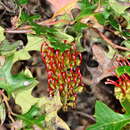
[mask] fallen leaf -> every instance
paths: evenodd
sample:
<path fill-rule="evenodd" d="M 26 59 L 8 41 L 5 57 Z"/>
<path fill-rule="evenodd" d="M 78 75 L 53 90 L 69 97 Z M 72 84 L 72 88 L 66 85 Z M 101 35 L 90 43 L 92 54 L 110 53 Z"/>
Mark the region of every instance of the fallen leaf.
<path fill-rule="evenodd" d="M 79 0 L 47 0 L 52 4 L 52 8 L 54 12 L 55 12 L 53 17 L 66 13 L 66 12 L 69 13 L 71 9 L 77 7 L 77 1 Z"/>
<path fill-rule="evenodd" d="M 95 58 L 99 64 L 99 66 L 95 68 L 92 68 L 88 67 L 88 69 L 92 75 L 92 79 L 94 84 L 97 84 L 98 83 L 103 79 L 109 76 L 112 76 L 113 66 L 114 62 L 113 64 L 114 61 L 106 56 L 105 50 L 101 47 L 102 46 L 96 45 L 94 44 L 92 47 L 93 54 Z"/>

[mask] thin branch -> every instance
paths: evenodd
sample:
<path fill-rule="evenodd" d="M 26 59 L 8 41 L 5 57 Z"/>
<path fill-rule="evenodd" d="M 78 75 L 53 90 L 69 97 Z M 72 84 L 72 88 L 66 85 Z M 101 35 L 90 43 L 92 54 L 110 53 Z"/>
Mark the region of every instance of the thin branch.
<path fill-rule="evenodd" d="M 0 89 L 1 92 L 0 93 L 3 98 L 3 102 L 4 101 L 6 106 L 8 110 L 8 115 L 11 121 L 14 122 L 15 122 L 12 116 L 10 115 L 15 115 L 12 111 L 8 103 L 8 99 L 9 100 L 5 94 L 4 95 L 4 90 L 1 91 Z"/>
<path fill-rule="evenodd" d="M 117 49 L 126 51 L 130 51 L 130 49 L 128 48 L 117 45 L 114 43 L 109 39 L 101 32 L 97 29 L 92 27 L 91 27 L 94 31 L 98 33 L 101 38 L 114 48 Z"/>
<path fill-rule="evenodd" d="M 0 1 L 0 5 L 1 5 L 9 12 L 14 13 L 15 11 L 16 10 L 12 10 L 7 7 L 4 3 Z M 16 9 L 16 8 L 15 7 L 15 9 Z"/>
<path fill-rule="evenodd" d="M 7 29 L 6 28 L 5 32 L 10 33 L 32 33 L 33 32 L 32 28 L 33 27 L 29 25 L 25 25 L 25 26 L 17 28 L 18 29 L 11 29 L 13 28 Z M 54 21 L 51 19 L 45 21 L 39 22 L 36 23 L 42 26 L 47 26 L 54 25 L 60 23 L 71 24 L 74 22 L 72 21 L 66 20 L 62 20 Z"/>
<path fill-rule="evenodd" d="M 93 118 L 93 116 L 85 113 L 83 112 L 78 111 L 74 111 L 75 113 L 85 117 L 93 121 L 94 122 L 96 122 L 95 118 Z"/>

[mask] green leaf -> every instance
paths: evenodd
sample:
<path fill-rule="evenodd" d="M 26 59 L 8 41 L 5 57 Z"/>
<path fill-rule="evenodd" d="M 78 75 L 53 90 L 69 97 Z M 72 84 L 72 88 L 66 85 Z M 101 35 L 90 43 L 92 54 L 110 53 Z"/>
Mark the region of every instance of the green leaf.
<path fill-rule="evenodd" d="M 125 73 L 127 73 L 129 76 L 130 74 L 130 66 L 126 66 L 124 67 Z"/>
<path fill-rule="evenodd" d="M 112 26 L 114 28 L 117 30 L 119 30 L 119 25 L 117 21 L 115 20 L 113 16 L 110 16 L 109 18 L 109 22 Z"/>
<path fill-rule="evenodd" d="M 7 91 L 7 92 L 9 95 L 13 93 L 11 92 L 18 91 L 20 89 L 24 89 L 28 87 L 26 86 L 33 84 L 34 81 L 35 83 L 35 79 L 31 78 L 30 77 L 25 75 L 24 73 L 20 73 L 16 75 L 12 75 L 11 73 L 11 69 L 14 63 L 19 60 L 26 60 L 30 58 L 29 51 L 35 50 L 39 51 L 41 46 L 41 44 L 43 40 L 44 39 L 36 36 L 30 35 L 28 35 L 28 44 L 22 49 L 18 51 L 17 52 L 15 48 L 18 46 L 19 42 L 17 42 L 13 44 L 5 44 L 5 41 L 1 46 L 1 50 L 2 54 L 6 52 L 9 55 L 6 58 L 5 64 L 0 68 L 0 77 L 1 81 L 0 84 L 0 88 L 2 88 Z M 14 52 L 16 53 L 13 53 Z"/>
<path fill-rule="evenodd" d="M 125 12 L 122 16 L 127 20 L 128 24 L 127 23 L 127 28 L 125 29 L 130 29 L 130 13 L 129 12 Z"/>
<path fill-rule="evenodd" d="M 57 30 L 57 32 L 52 31 L 54 32 L 53 36 L 54 35 L 56 39 L 58 39 L 59 42 L 63 41 L 62 42 L 65 40 L 68 40 L 66 41 L 70 43 L 74 41 L 74 38 L 71 36 L 59 30 Z"/>
<path fill-rule="evenodd" d="M 86 27 L 87 29 L 87 25 L 83 23 L 79 22 L 78 21 L 75 25 L 74 23 L 74 30 L 77 32 L 82 32 Z"/>
<path fill-rule="evenodd" d="M 18 4 L 22 5 L 23 4 L 28 4 L 29 2 L 29 0 L 18 0 Z"/>
<path fill-rule="evenodd" d="M 129 115 L 127 114 L 119 114 L 113 111 L 108 107 L 104 104 L 98 101 L 96 103 L 96 110 L 95 114 L 96 118 L 96 124 L 93 125 L 86 129 L 87 130 L 121 130 L 121 128 L 123 128 L 126 124 L 130 123 L 130 113 Z"/>
<path fill-rule="evenodd" d="M 0 124 L 2 125 L 4 123 L 6 116 L 6 109 L 1 97 L 0 98 Z"/>
<path fill-rule="evenodd" d="M 116 52 L 116 50 L 112 48 L 112 47 L 108 45 L 108 48 L 109 50 L 106 54 L 107 57 L 111 59 L 112 59 Z"/>
<path fill-rule="evenodd" d="M 130 114 L 130 103 L 128 99 L 126 97 L 124 101 L 123 99 L 123 103 L 122 101 L 121 104 L 125 110 L 127 114 Z"/>
<path fill-rule="evenodd" d="M 114 11 L 118 14 L 123 14 L 126 9 L 129 8 L 129 5 L 123 5 L 116 0 L 109 0 L 109 4 Z"/>
<path fill-rule="evenodd" d="M 98 13 L 96 14 L 95 15 L 95 16 L 98 22 L 103 25 L 105 24 L 106 20 L 103 14 L 104 13 Z"/>
<path fill-rule="evenodd" d="M 4 32 L 4 27 L 3 29 L 0 25 L 0 42 L 4 40 L 5 39 Z"/>
<path fill-rule="evenodd" d="M 40 127 L 43 127 L 43 123 L 45 119 L 45 115 L 42 115 L 40 111 L 40 107 L 39 109 L 36 105 L 33 105 L 27 113 L 21 115 L 17 115 L 18 119 L 19 119 L 23 120 L 24 124 L 24 128 L 29 128 L 33 126 L 34 125 L 36 125 Z"/>
<path fill-rule="evenodd" d="M 125 31 L 124 33 L 123 31 L 124 36 L 126 36 L 130 37 L 130 32 Z"/>
<path fill-rule="evenodd" d="M 130 49 L 130 40 L 126 40 L 121 43 L 123 44 L 128 48 Z"/>
<path fill-rule="evenodd" d="M 0 54 L 3 55 L 10 55 L 16 52 L 16 50 L 18 47 L 23 45 L 22 41 L 19 41 L 21 40 L 11 43 L 7 40 L 3 40 L 0 45 Z"/>
<path fill-rule="evenodd" d="M 80 14 L 76 17 L 76 21 L 77 21 L 86 16 L 92 15 L 94 10 L 96 9 L 97 5 L 95 4 L 91 4 L 87 1 L 89 0 L 82 0 L 79 2 L 80 6 L 80 10 L 81 8 Z"/>
<path fill-rule="evenodd" d="M 19 105 L 22 109 L 22 113 L 24 113 L 28 112 L 31 107 L 35 104 L 38 103 L 39 100 L 44 100 L 40 98 L 36 98 L 31 95 L 32 91 L 32 90 L 37 84 L 36 80 L 35 82 L 32 82 L 34 83 L 30 85 L 28 89 L 20 91 L 18 91 L 18 92 L 14 94 L 15 103 Z"/>
<path fill-rule="evenodd" d="M 71 45 L 63 43 L 51 43 L 51 45 L 56 51 L 57 49 L 60 50 L 61 52 L 65 52 L 64 51 L 71 48 Z"/>
<path fill-rule="evenodd" d="M 124 66 L 121 66 L 117 68 L 116 67 L 115 71 L 118 76 L 120 76 L 125 73 Z"/>
<path fill-rule="evenodd" d="M 37 14 L 37 15 L 36 14 L 32 16 L 29 16 L 27 13 L 24 12 L 21 12 L 21 16 L 20 16 L 21 22 L 24 24 L 25 22 L 28 22 L 29 24 L 34 26 L 34 25 L 38 25 L 38 24 L 33 23 L 35 20 L 38 20 L 40 18 L 40 15 Z M 41 26 L 39 25 L 39 26 Z"/>
<path fill-rule="evenodd" d="M 29 34 L 27 35 L 28 41 L 28 42 L 26 46 L 22 49 L 16 52 L 15 51 L 13 62 L 16 62 L 18 60 L 26 60 L 30 58 L 31 57 L 29 53 L 29 51 L 34 51 L 32 50 L 39 51 L 41 46 L 41 45 L 44 40 L 42 37 L 37 36 Z"/>
<path fill-rule="evenodd" d="M 1 81 L 0 84 L 0 88 L 2 88 L 7 91 L 7 92 L 9 95 L 13 92 L 19 89 L 26 89 L 27 86 L 31 84 L 36 80 L 27 76 L 23 73 L 15 74 L 17 75 L 12 75 L 11 70 L 11 69 L 13 65 L 13 61 L 14 57 L 13 55 L 8 57 L 7 56 L 5 63 L 0 69 L 0 77 Z"/>
<path fill-rule="evenodd" d="M 115 71 L 118 76 L 120 76 L 125 73 L 128 73 L 126 74 L 130 75 L 130 66 L 121 66 L 117 68 L 116 67 Z"/>
<path fill-rule="evenodd" d="M 26 13 L 22 11 L 21 14 L 20 19 L 22 23 L 23 23 L 28 21 L 29 15 Z"/>
<path fill-rule="evenodd" d="M 31 25 L 33 30 L 34 30 L 37 35 L 43 35 L 41 34 L 47 35 L 49 33 L 55 33 L 57 31 L 53 28 L 50 28 L 46 26 L 42 26 L 38 24 L 31 22 L 30 21 L 30 25 Z"/>
<path fill-rule="evenodd" d="M 57 112 L 60 109 L 62 105 L 59 94 L 60 93 L 56 92 L 53 98 L 49 97 L 49 98 L 44 96 L 40 98 L 33 97 L 31 94 L 33 89 L 35 85 L 32 85 L 31 87 L 26 90 L 22 90 L 21 92 L 16 92 L 18 93 L 14 94 L 15 103 L 22 107 L 22 113 L 26 113 L 30 110 L 32 106 L 36 104 L 37 106 L 38 107 L 42 109 L 40 110 L 46 113 L 45 120 L 46 125 L 47 123 L 47 129 L 53 129 L 58 125 L 57 127 L 63 128 L 67 130 L 71 130 L 69 128 L 63 120 L 58 117 Z M 57 123 L 58 122 L 60 123 Z"/>

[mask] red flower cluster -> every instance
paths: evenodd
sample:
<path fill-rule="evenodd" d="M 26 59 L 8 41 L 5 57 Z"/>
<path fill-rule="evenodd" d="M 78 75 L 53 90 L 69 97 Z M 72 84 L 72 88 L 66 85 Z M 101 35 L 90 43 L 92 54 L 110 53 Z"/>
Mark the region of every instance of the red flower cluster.
<path fill-rule="evenodd" d="M 59 91 L 61 98 L 61 100 L 64 106 L 64 109 L 67 109 L 67 106 L 71 106 L 73 107 L 76 105 L 77 93 L 82 87 L 81 86 L 81 75 L 79 66 L 81 62 L 81 55 L 77 50 L 76 52 L 75 44 L 73 44 L 72 48 L 63 52 L 59 51 L 61 50 L 56 50 L 51 47 L 49 47 L 47 43 L 43 43 L 41 49 L 41 53 L 43 62 L 45 63 L 48 74 L 48 87 L 49 95 L 52 96 L 53 96 L 56 90 L 60 90 Z"/>
<path fill-rule="evenodd" d="M 125 96 L 129 87 L 130 90 L 130 75 L 126 73 L 121 74 L 123 75 L 118 76 L 115 71 L 114 73 L 113 71 L 114 74 L 117 78 L 117 80 L 115 81 L 108 79 L 107 80 L 105 83 L 107 84 L 111 84 L 119 88 L 121 89 L 119 90 L 121 90 L 123 95 Z M 117 67 L 116 65 L 115 69 L 121 66 L 130 66 L 130 61 L 126 58 L 120 58 L 118 59 L 117 60 Z"/>

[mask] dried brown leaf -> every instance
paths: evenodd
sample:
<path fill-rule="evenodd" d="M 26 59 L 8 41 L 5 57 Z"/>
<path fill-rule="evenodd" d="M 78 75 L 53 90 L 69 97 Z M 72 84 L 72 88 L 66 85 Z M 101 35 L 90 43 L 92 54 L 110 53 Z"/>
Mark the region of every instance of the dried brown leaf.
<path fill-rule="evenodd" d="M 52 8 L 54 12 L 55 12 L 53 17 L 57 16 L 58 15 L 64 14 L 65 13 L 69 13 L 71 9 L 77 7 L 77 1 L 79 0 L 47 0 L 52 4 Z"/>
<path fill-rule="evenodd" d="M 106 56 L 105 51 L 100 45 L 95 45 L 95 43 L 92 47 L 93 53 L 96 60 L 98 61 L 99 65 L 98 67 L 94 68 L 92 68 L 88 67 L 89 70 L 92 75 L 92 78 L 94 79 L 92 79 L 94 84 L 97 84 L 98 83 L 103 79 L 109 76 L 113 76 L 112 75 L 114 60 L 112 59 L 110 59 Z"/>

